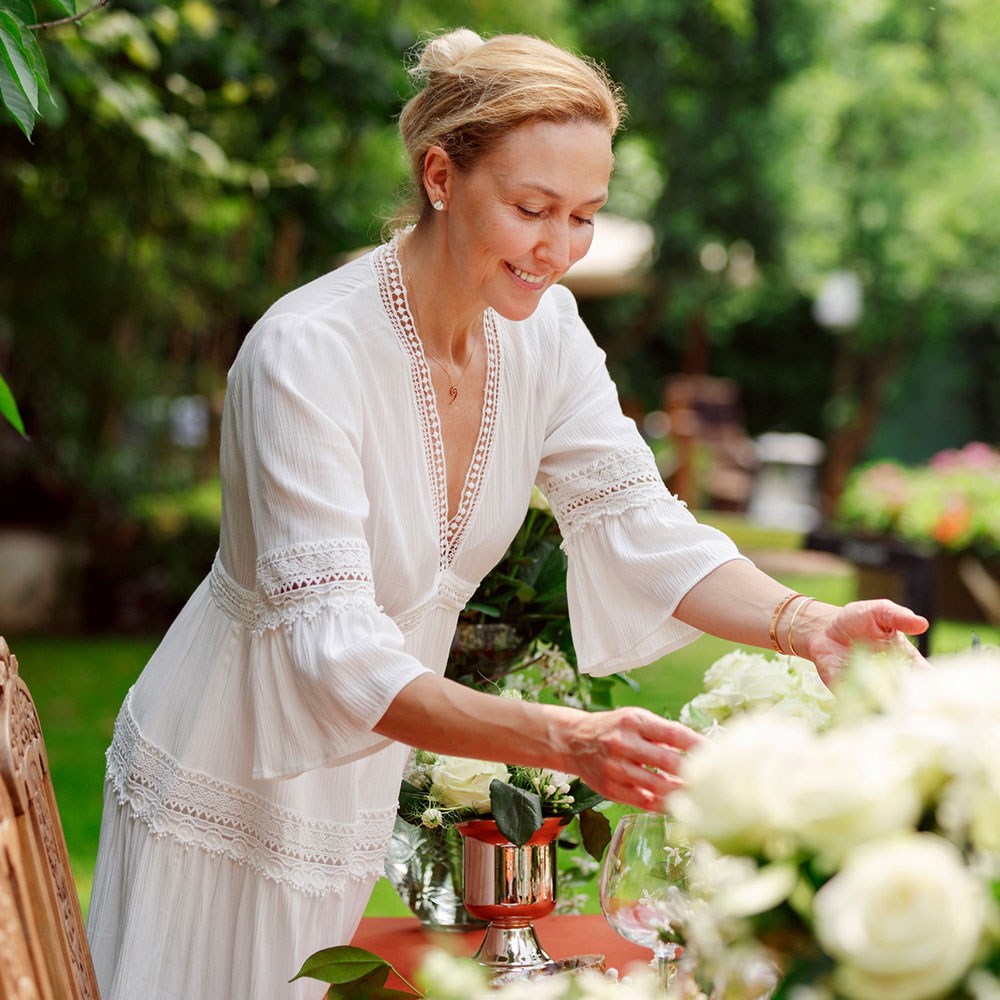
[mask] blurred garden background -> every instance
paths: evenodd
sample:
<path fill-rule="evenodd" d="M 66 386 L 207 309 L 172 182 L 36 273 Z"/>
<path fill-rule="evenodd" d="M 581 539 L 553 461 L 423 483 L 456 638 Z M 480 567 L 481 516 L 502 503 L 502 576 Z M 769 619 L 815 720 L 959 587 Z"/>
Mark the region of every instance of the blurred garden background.
<path fill-rule="evenodd" d="M 409 92 L 404 57 L 422 35 L 456 26 L 537 34 L 597 57 L 622 85 L 632 114 L 617 141 L 613 184 L 607 222 L 599 269 L 567 275 L 630 412 L 651 441 L 669 485 L 791 587 L 842 602 L 859 592 L 853 563 L 805 550 L 809 532 L 833 526 L 857 539 L 893 537 L 929 556 L 944 551 L 965 567 L 974 600 L 934 626 L 933 652 L 998 638 L 995 559 L 1000 551 L 1000 65 L 1000 8 L 991 0 L 456 0 L 266 0 L 237 2 L 114 0 L 72 24 L 34 32 L 51 76 L 30 141 L 0 107 L 0 374 L 17 400 L 28 438 L 0 422 L 0 625 L 39 704 L 63 821 L 83 899 L 88 896 L 100 814 L 103 755 L 121 699 L 177 610 L 210 567 L 218 532 L 217 447 L 226 371 L 251 324 L 275 297 L 378 241 L 407 177 L 394 119 Z M 725 645 L 706 638 L 641 674 L 638 692 L 620 686 L 618 695 L 675 714 Z M 66 2 L 0 0 L 0 31 L 65 13 Z M 397 904 L 380 892 L 372 906 L 387 913 Z"/>

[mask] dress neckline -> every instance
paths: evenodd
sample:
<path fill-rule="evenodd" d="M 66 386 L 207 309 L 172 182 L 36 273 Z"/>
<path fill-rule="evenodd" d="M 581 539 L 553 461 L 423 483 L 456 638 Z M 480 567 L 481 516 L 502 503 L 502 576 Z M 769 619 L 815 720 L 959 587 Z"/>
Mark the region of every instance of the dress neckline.
<path fill-rule="evenodd" d="M 501 350 L 495 311 L 487 308 L 483 317 L 483 334 L 486 350 L 486 377 L 481 418 L 476 443 L 464 478 L 456 513 L 449 519 L 447 477 L 442 428 L 437 408 L 430 369 L 409 303 L 398 252 L 400 240 L 410 230 L 400 230 L 390 242 L 379 247 L 373 252 L 372 261 L 378 282 L 380 298 L 400 344 L 410 361 L 411 382 L 420 423 L 426 461 L 438 527 L 439 549 L 439 569 L 444 570 L 451 566 L 479 501 L 495 436 L 500 386 Z"/>

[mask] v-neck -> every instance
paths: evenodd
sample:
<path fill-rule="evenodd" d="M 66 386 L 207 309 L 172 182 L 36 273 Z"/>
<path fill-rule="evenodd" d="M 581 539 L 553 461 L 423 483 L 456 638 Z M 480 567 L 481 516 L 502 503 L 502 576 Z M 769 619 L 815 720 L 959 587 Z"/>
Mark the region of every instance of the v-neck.
<path fill-rule="evenodd" d="M 410 307 L 398 255 L 399 233 L 393 240 L 373 251 L 372 261 L 378 281 L 380 296 L 395 333 L 410 362 L 411 384 L 421 427 L 425 455 L 438 528 L 439 550 L 439 569 L 451 567 L 478 502 L 495 436 L 500 383 L 501 353 L 495 313 L 488 308 L 483 315 L 483 332 L 486 349 L 486 377 L 480 425 L 474 449 L 464 477 L 458 504 L 454 515 L 449 517 L 447 472 L 442 428 L 429 365 Z"/>

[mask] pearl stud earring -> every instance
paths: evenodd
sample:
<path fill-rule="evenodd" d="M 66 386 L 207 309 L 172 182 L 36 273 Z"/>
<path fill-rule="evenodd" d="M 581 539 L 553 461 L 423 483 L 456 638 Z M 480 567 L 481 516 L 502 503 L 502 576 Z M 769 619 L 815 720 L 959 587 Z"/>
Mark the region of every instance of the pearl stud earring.
<path fill-rule="evenodd" d="M 433 202 L 433 208 L 437 211 L 443 211 L 445 207 L 445 204 L 443 200 L 439 198 Z"/>

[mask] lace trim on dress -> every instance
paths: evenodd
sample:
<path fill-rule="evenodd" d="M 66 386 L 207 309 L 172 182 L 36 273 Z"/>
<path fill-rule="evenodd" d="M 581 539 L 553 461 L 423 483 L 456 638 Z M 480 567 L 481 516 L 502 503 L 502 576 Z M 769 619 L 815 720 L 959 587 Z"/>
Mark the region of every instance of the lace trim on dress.
<path fill-rule="evenodd" d="M 159 837 L 170 837 L 184 845 L 194 847 L 248 866 L 265 878 L 288 885 L 309 896 L 343 893 L 349 879 L 366 879 L 380 875 L 395 816 L 395 810 L 361 810 L 353 823 L 336 823 L 312 818 L 278 806 L 255 793 L 182 767 L 177 760 L 142 736 L 131 712 L 131 691 L 116 721 L 113 739 L 106 756 L 108 779 L 121 805 Z"/>
<path fill-rule="evenodd" d="M 410 309 L 398 251 L 399 241 L 410 230 L 400 230 L 391 242 L 376 249 L 371 258 L 378 281 L 380 296 L 400 343 L 410 359 L 411 382 L 418 409 L 425 454 L 438 521 L 439 553 L 439 569 L 444 570 L 451 564 L 464 536 L 469 520 L 478 500 L 496 430 L 496 417 L 500 400 L 500 341 L 494 311 L 488 308 L 483 315 L 484 338 L 487 351 L 487 370 L 482 417 L 478 436 L 455 515 L 449 521 L 446 469 L 442 435 L 429 364 Z"/>
<path fill-rule="evenodd" d="M 477 585 L 465 581 L 450 571 L 445 571 L 440 580 L 431 598 L 396 619 L 396 624 L 404 635 L 408 634 L 418 627 L 428 612 L 436 608 L 446 609 L 456 614 L 462 611 L 477 589 Z"/>
<path fill-rule="evenodd" d="M 374 590 L 365 542 L 353 539 L 334 539 L 300 545 L 266 554 L 257 561 L 259 590 L 251 591 L 242 587 L 228 575 L 217 553 L 213 564 L 210 585 L 213 601 L 230 619 L 258 634 L 281 627 L 289 627 L 299 620 L 310 619 L 327 609 L 338 613 L 348 609 L 378 610 L 374 600 Z"/>
<path fill-rule="evenodd" d="M 645 448 L 632 448 L 606 456 L 566 475 L 551 479 L 543 485 L 543 490 L 558 521 L 565 540 L 610 515 L 615 515 L 665 499 L 681 502 L 666 490 L 650 451 Z"/>

